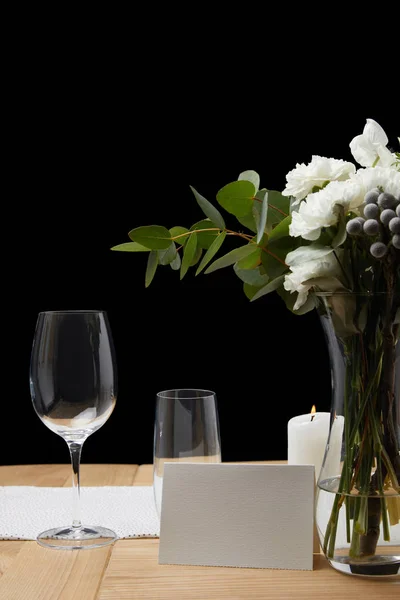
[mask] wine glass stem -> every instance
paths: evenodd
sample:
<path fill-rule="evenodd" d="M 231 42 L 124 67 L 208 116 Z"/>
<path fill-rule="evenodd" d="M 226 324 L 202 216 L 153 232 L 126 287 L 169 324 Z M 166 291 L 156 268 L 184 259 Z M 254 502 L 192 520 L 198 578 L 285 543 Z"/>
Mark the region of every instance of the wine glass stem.
<path fill-rule="evenodd" d="M 80 501 L 80 462 L 83 443 L 80 443 L 67 441 L 70 452 L 72 471 L 73 502 L 73 515 L 72 528 L 81 528 Z"/>

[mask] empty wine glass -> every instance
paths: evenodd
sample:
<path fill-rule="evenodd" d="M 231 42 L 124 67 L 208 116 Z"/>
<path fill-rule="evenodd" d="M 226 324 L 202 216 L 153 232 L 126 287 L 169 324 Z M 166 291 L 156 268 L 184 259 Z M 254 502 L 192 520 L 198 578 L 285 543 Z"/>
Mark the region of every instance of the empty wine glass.
<path fill-rule="evenodd" d="M 157 393 L 156 399 L 156 411 L 154 431 L 154 448 L 153 485 L 156 508 L 159 518 L 161 513 L 164 466 L 165 462 L 194 462 L 221 463 L 221 449 L 218 414 L 216 395 L 213 391 L 194 389 L 173 389 Z"/>
<path fill-rule="evenodd" d="M 48 311 L 39 313 L 34 336 L 30 368 L 30 387 L 32 400 L 35 411 L 46 426 L 65 440 L 69 448 L 72 468 L 73 498 L 72 524 L 50 529 L 39 534 L 36 539 L 41 546 L 62 549 L 75 549 L 94 548 L 108 545 L 117 539 L 116 533 L 106 527 L 82 525 L 80 518 L 80 457 L 83 444 L 87 438 L 107 421 L 115 406 L 117 391 L 117 378 L 115 357 L 111 333 L 107 315 L 104 311 L 83 311 Z"/>

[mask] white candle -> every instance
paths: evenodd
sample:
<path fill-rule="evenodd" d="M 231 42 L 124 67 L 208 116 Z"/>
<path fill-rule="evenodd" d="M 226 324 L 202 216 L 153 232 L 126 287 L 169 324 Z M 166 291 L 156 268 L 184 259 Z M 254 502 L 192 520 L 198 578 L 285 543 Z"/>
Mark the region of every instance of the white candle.
<path fill-rule="evenodd" d="M 312 415 L 311 413 L 294 417 L 288 421 L 288 464 L 295 465 L 303 464 L 314 465 L 315 469 L 315 476 L 317 481 L 320 473 L 329 434 L 330 413 L 324 412 L 317 412 Z M 324 478 L 339 475 L 341 445 L 344 420 L 342 416 L 337 416 L 331 433 L 330 444 L 329 459 L 326 463 L 324 470 Z"/>

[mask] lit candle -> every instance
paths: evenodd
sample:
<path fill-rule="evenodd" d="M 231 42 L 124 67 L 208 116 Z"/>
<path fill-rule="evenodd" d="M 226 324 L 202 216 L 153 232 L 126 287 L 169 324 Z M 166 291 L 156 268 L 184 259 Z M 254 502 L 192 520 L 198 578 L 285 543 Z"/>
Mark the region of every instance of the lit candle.
<path fill-rule="evenodd" d="M 288 421 L 288 464 L 295 465 L 303 464 L 314 465 L 315 469 L 315 477 L 317 482 L 320 473 L 329 434 L 330 417 L 330 413 L 326 412 L 316 412 L 313 405 L 311 413 L 294 417 Z M 339 473 L 341 446 L 344 420 L 342 416 L 337 416 L 332 429 L 330 441 L 330 448 L 324 470 L 324 478 L 334 476 Z"/>

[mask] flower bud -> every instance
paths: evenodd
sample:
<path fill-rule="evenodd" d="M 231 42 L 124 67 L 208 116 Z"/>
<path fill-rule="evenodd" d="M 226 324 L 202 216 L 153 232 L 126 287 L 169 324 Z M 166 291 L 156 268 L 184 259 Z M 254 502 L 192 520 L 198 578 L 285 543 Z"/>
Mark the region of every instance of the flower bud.
<path fill-rule="evenodd" d="M 358 235 L 362 233 L 363 226 L 361 222 L 360 222 L 358 218 L 354 218 L 354 219 L 349 220 L 346 225 L 346 230 L 349 235 Z"/>
<path fill-rule="evenodd" d="M 379 206 L 383 209 L 389 209 L 394 208 L 396 204 L 396 200 L 394 196 L 392 194 L 384 192 L 379 195 L 377 202 L 378 206 Z"/>
<path fill-rule="evenodd" d="M 396 214 L 399 218 L 400 216 L 400 204 L 398 204 L 396 208 Z"/>
<path fill-rule="evenodd" d="M 378 198 L 380 194 L 379 190 L 375 189 L 374 189 L 367 192 L 364 198 L 364 203 L 367 204 L 373 203 L 377 203 Z"/>
<path fill-rule="evenodd" d="M 364 224 L 363 229 L 365 234 L 370 236 L 374 236 L 378 234 L 379 232 L 379 224 L 377 220 L 373 219 L 368 219 Z"/>
<path fill-rule="evenodd" d="M 389 229 L 392 233 L 396 234 L 400 234 L 400 219 L 399 217 L 395 217 L 391 219 L 389 223 Z"/>
<path fill-rule="evenodd" d="M 398 234 L 394 234 L 392 238 L 392 243 L 395 248 L 400 250 L 400 235 Z"/>
<path fill-rule="evenodd" d="M 377 205 L 373 203 L 371 203 L 365 205 L 364 210 L 363 212 L 366 219 L 375 219 L 379 214 L 379 209 Z"/>
<path fill-rule="evenodd" d="M 380 242 L 376 242 L 371 245 L 370 250 L 371 253 L 374 258 L 382 258 L 386 254 L 388 249 L 386 245 L 384 243 Z"/>
<path fill-rule="evenodd" d="M 391 209 L 386 209 L 382 211 L 380 217 L 381 222 L 386 226 L 388 226 L 389 222 L 395 217 L 396 217 L 396 213 Z"/>

